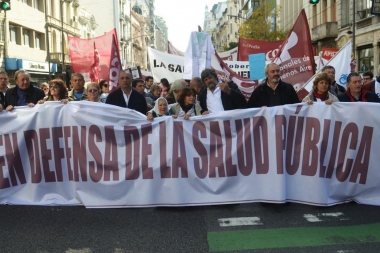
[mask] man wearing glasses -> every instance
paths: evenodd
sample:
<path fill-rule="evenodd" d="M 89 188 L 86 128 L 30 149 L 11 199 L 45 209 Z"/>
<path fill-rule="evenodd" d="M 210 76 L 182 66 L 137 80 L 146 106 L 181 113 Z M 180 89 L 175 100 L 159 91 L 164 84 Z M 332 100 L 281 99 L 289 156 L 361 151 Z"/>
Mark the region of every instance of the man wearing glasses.
<path fill-rule="evenodd" d="M 372 72 L 366 72 L 364 73 L 363 74 L 363 89 L 373 92 L 375 92 L 375 81 L 373 79 L 374 76 Z"/>
<path fill-rule="evenodd" d="M 106 104 L 117 105 L 115 106 L 123 107 L 135 110 L 145 115 L 148 110 L 147 104 L 144 96 L 140 93 L 132 89 L 132 78 L 131 73 L 125 70 L 122 70 L 119 75 L 119 80 L 118 82 L 120 87 L 114 91 L 109 94 L 106 100 Z"/>

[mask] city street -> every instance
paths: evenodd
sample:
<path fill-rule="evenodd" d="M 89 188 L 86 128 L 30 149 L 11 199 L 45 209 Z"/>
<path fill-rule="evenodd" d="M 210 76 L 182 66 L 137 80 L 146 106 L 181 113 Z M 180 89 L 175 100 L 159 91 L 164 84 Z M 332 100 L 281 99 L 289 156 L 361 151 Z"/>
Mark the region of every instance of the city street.
<path fill-rule="evenodd" d="M 72 207 L 32 206 L 0 206 L 0 220 L 1 234 L 0 238 L 1 252 L 104 252 L 126 252 L 130 253 L 145 252 L 287 252 L 329 252 L 342 253 L 365 252 L 380 252 L 380 207 L 351 203 L 329 207 L 319 207 L 296 204 L 270 204 L 265 205 L 258 203 L 234 205 L 194 207 L 167 207 L 136 209 L 87 209 L 81 206 Z"/>

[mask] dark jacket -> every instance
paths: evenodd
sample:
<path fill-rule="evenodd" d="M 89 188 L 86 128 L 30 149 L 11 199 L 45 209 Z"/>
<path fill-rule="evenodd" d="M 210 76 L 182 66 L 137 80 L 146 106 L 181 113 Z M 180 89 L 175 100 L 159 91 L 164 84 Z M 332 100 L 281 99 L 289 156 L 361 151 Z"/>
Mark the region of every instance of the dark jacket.
<path fill-rule="evenodd" d="M 230 110 L 238 109 L 242 109 L 246 108 L 246 100 L 244 96 L 240 91 L 238 87 L 235 83 L 232 82 L 228 82 L 228 86 L 231 88 L 230 94 L 224 93 L 226 92 L 221 91 L 221 100 L 225 111 Z M 200 101 L 200 105 L 202 109 L 201 112 L 208 111 L 207 104 L 207 93 L 208 89 L 206 88 L 202 89 L 198 96 L 198 100 Z"/>
<path fill-rule="evenodd" d="M 330 91 L 333 95 L 337 96 L 341 94 L 346 92 L 345 86 L 344 88 L 343 86 L 339 84 L 334 81 L 331 86 Z"/>
<path fill-rule="evenodd" d="M 26 90 L 26 104 L 32 103 L 36 105 L 38 101 L 43 99 L 45 96 L 45 94 L 43 90 L 34 86 L 30 84 L 30 85 Z M 18 86 L 17 86 L 7 90 L 5 97 L 5 107 L 9 106 L 7 105 L 17 106 L 18 96 L 17 92 Z"/>
<path fill-rule="evenodd" d="M 140 93 L 132 89 L 131 93 L 129 98 L 128 107 L 127 106 L 121 88 L 118 88 L 118 89 L 112 92 L 108 95 L 105 103 L 108 104 L 115 105 L 121 107 L 123 107 L 135 110 L 145 115 L 147 113 L 148 109 L 146 100 L 144 96 Z"/>
<path fill-rule="evenodd" d="M 247 104 L 247 108 L 256 108 L 268 105 L 268 101 L 267 94 L 265 90 L 268 84 L 267 83 L 267 79 L 265 82 L 257 86 L 254 90 Z M 296 92 L 294 88 L 291 84 L 284 82 L 280 80 L 280 81 L 276 89 L 276 91 L 280 92 L 281 96 L 281 104 L 279 104 L 279 105 L 300 103 L 298 102 L 300 102 Z"/>
<path fill-rule="evenodd" d="M 367 101 L 368 102 L 374 102 L 379 103 L 380 101 L 380 99 L 376 93 L 362 89 L 362 91 L 361 96 L 359 101 L 363 101 L 363 95 Z M 338 95 L 338 98 L 340 102 L 358 102 L 353 99 L 350 93 L 350 91 L 348 88 L 347 92 Z"/>

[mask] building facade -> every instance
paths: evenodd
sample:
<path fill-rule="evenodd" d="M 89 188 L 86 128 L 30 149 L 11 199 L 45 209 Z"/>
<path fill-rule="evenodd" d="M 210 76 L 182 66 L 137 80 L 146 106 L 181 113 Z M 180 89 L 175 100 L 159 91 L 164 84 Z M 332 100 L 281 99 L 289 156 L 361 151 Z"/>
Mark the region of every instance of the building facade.
<path fill-rule="evenodd" d="M 54 77 L 62 76 L 67 82 L 72 72 L 70 58 L 68 52 L 68 47 L 67 36 L 90 38 L 95 35 L 94 31 L 97 25 L 94 16 L 86 10 L 82 10 L 77 0 L 36 0 L 34 1 L 22 0 L 11 2 L 11 10 L 1 13 L 0 17 L 1 33 L 0 39 L 2 40 L 1 61 L 1 69 L 5 70 L 10 77 L 10 81 L 14 82 L 13 77 L 15 72 L 20 69 L 24 69 L 30 72 L 31 76 L 31 83 L 38 84 L 45 82 Z"/>
<path fill-rule="evenodd" d="M 156 16 L 155 25 L 156 23 L 155 34 L 155 48 L 160 51 L 164 52 L 168 52 L 168 28 L 165 21 L 162 17 Z"/>

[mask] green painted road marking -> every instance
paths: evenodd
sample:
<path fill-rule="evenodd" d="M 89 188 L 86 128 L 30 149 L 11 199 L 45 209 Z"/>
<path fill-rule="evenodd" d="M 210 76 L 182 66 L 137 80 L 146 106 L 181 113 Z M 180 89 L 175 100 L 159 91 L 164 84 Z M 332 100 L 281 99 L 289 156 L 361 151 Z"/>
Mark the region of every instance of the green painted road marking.
<path fill-rule="evenodd" d="M 373 224 L 352 226 L 332 227 L 312 227 L 290 228 L 262 229 L 215 232 L 209 232 L 208 237 L 209 251 L 214 252 L 238 250 L 277 248 L 316 246 L 346 244 L 380 242 L 380 223 Z"/>

